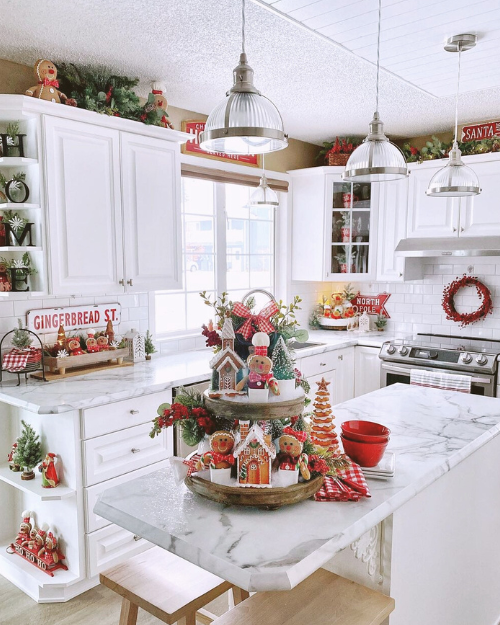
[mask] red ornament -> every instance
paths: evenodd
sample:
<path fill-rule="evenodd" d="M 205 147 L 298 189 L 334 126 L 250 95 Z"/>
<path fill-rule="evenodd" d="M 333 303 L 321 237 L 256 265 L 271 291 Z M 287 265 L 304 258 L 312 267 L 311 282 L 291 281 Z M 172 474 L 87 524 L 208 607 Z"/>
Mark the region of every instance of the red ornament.
<path fill-rule="evenodd" d="M 481 282 L 475 277 L 464 275 L 463 277 L 455 280 L 444 288 L 443 294 L 442 305 L 447 319 L 460 323 L 461 328 L 474 323 L 490 314 L 493 308 L 490 290 Z M 454 298 L 458 291 L 466 286 L 475 286 L 478 295 L 482 300 L 480 307 L 475 311 L 471 313 L 458 313 L 455 307 Z"/>

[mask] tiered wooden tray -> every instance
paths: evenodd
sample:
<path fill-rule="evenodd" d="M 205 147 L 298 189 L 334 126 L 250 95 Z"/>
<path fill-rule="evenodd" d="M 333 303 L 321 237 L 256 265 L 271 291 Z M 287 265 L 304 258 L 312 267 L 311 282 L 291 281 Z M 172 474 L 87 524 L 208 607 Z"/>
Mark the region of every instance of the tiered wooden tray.
<path fill-rule="evenodd" d="M 221 504 L 242 506 L 270 510 L 277 509 L 285 505 L 291 505 L 312 497 L 321 487 L 323 483 L 323 477 L 319 477 L 287 487 L 250 487 L 230 486 L 217 484 L 198 476 L 194 475 L 185 478 L 185 484 L 193 492 L 204 497 Z M 219 416 L 233 419 L 258 421 L 288 418 L 302 414 L 304 407 L 304 396 L 284 401 L 272 398 L 268 403 L 251 403 L 247 401 L 234 401 L 210 398 L 205 390 L 204 397 L 205 407 Z"/>

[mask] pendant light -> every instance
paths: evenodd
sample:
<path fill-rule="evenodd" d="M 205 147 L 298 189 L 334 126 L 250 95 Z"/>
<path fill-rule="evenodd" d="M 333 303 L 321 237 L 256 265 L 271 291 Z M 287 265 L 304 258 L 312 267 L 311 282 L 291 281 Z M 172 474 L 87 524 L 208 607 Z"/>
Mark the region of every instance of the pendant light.
<path fill-rule="evenodd" d="M 263 171 L 259 186 L 255 190 L 251 195 L 248 205 L 249 207 L 270 208 L 274 208 L 279 206 L 279 201 L 276 192 L 268 186 L 267 179 L 265 174 L 264 155 L 262 155 L 263 163 Z"/>
<path fill-rule="evenodd" d="M 474 47 L 477 39 L 476 35 L 470 34 L 462 34 L 449 38 L 444 49 L 449 52 L 458 52 L 458 75 L 455 108 L 455 122 L 453 147 L 450 151 L 448 164 L 437 172 L 430 181 L 426 194 L 433 197 L 457 197 L 478 195 L 481 191 L 478 178 L 474 171 L 463 163 L 457 139 L 458 121 L 458 105 L 461 68 L 461 53 Z"/>
<path fill-rule="evenodd" d="M 228 154 L 260 154 L 272 152 L 286 148 L 288 144 L 288 137 L 284 132 L 283 123 L 280 113 L 273 103 L 256 89 L 253 83 L 253 70 L 248 63 L 245 51 L 245 0 L 242 0 L 242 50 L 239 64 L 233 71 L 234 86 L 227 92 L 226 97 L 211 113 L 207 119 L 204 131 L 200 135 L 200 145 L 203 150 L 210 152 L 220 152 Z"/>
<path fill-rule="evenodd" d="M 342 177 L 345 181 L 362 182 L 381 182 L 400 179 L 409 175 L 405 158 L 401 150 L 386 137 L 383 128 L 383 123 L 380 119 L 378 110 L 379 100 L 380 48 L 381 14 L 381 0 L 379 0 L 378 7 L 377 69 L 376 86 L 376 110 L 369 126 L 369 134 L 360 145 L 354 150 L 349 159 Z"/>

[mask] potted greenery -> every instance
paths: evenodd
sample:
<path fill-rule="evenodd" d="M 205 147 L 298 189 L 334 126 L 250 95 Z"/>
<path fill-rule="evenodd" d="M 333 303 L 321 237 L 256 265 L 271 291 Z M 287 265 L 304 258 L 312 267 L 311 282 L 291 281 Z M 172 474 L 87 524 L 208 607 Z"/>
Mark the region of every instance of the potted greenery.
<path fill-rule="evenodd" d="M 387 324 L 387 319 L 384 315 L 380 314 L 379 314 L 376 319 L 375 321 L 375 325 L 378 331 L 380 332 L 384 331 Z"/>
<path fill-rule="evenodd" d="M 153 342 L 151 333 L 150 333 L 148 329 L 145 336 L 145 351 L 146 357 L 145 355 L 146 360 L 151 360 L 151 356 L 152 354 L 157 352 Z"/>
<path fill-rule="evenodd" d="M 335 256 L 335 258 L 339 264 L 340 273 L 348 273 L 347 259 L 347 255 L 346 251 L 340 252 Z M 351 272 L 354 272 L 355 269 L 354 262 L 356 255 L 356 250 L 351 250 Z"/>
<path fill-rule="evenodd" d="M 17 446 L 13 458 L 14 463 L 23 468 L 21 476 L 21 480 L 31 480 L 35 478 L 34 467 L 42 460 L 41 445 L 39 437 L 31 426 L 22 419 L 23 431 L 17 441 Z"/>
<path fill-rule="evenodd" d="M 323 148 L 318 154 L 317 159 L 322 159 L 328 166 L 345 166 L 351 154 L 361 142 L 360 139 L 356 139 L 347 137 L 343 139 L 336 137 L 334 142 L 323 142 Z"/>

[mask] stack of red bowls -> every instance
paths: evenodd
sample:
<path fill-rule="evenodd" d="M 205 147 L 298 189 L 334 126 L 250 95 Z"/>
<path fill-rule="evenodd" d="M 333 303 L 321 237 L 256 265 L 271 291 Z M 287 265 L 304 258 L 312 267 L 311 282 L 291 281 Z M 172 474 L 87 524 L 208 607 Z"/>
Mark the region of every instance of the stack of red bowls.
<path fill-rule="evenodd" d="M 355 462 L 364 467 L 374 467 L 379 463 L 383 456 L 389 440 L 390 430 L 386 427 L 378 423 L 360 420 L 350 420 L 341 424 L 342 431 L 341 438 L 345 453 Z"/>

